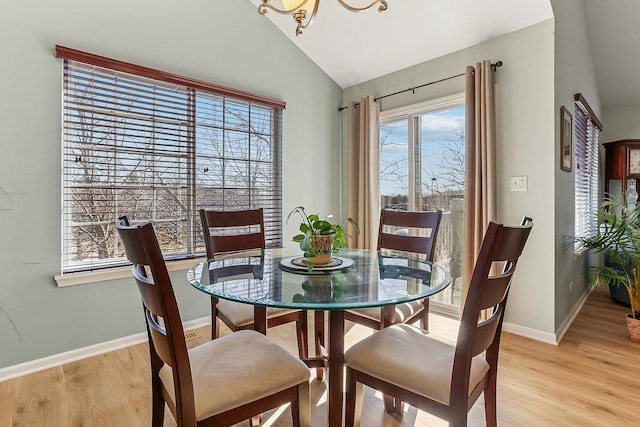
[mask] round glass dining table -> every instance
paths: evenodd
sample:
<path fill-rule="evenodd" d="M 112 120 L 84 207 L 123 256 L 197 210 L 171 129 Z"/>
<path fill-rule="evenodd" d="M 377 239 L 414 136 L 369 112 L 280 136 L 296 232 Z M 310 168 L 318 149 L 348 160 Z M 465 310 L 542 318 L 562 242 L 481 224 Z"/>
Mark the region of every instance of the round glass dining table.
<path fill-rule="evenodd" d="M 328 366 L 328 390 L 329 426 L 342 426 L 343 406 L 344 325 L 345 310 L 372 307 L 381 307 L 383 319 L 393 318 L 395 305 L 430 297 L 446 288 L 451 282 L 449 272 L 441 266 L 402 254 L 385 254 L 368 250 L 341 250 L 327 266 L 308 266 L 300 256 L 287 256 L 282 249 L 272 249 L 256 256 L 239 256 L 231 258 L 203 261 L 188 270 L 187 277 L 192 286 L 209 295 L 254 306 L 254 324 L 256 330 L 266 334 L 266 308 L 271 307 L 310 310 L 316 311 L 316 331 L 320 328 L 324 329 L 324 311 L 329 311 L 328 354 L 305 360 L 310 367 Z M 320 342 L 324 345 L 324 336 L 320 336 Z"/>

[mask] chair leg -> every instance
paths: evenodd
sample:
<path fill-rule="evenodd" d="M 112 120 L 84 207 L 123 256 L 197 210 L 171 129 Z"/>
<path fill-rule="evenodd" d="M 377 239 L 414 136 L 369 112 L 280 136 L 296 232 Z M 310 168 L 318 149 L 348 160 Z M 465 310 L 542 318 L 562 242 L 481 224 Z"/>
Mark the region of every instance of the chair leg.
<path fill-rule="evenodd" d="M 356 381 L 356 375 L 354 370 L 346 366 L 346 387 L 345 410 L 345 427 L 359 427 L 361 422 L 362 407 L 363 401 L 363 384 Z"/>
<path fill-rule="evenodd" d="M 395 400 L 393 396 L 388 395 L 384 394 L 383 399 L 385 410 L 388 414 L 393 415 L 395 414 Z"/>
<path fill-rule="evenodd" d="M 404 412 L 404 402 L 401 400 L 397 398 L 394 398 L 394 412 L 400 417 L 402 417 Z"/>
<path fill-rule="evenodd" d="M 383 399 L 385 410 L 389 415 L 397 415 L 401 418 L 404 412 L 404 402 L 401 400 L 392 396 L 384 394 Z"/>
<path fill-rule="evenodd" d="M 429 329 L 429 300 L 430 299 L 426 298 L 422 301 L 424 308 L 422 312 L 421 321 L 421 328 L 424 330 L 428 331 Z"/>
<path fill-rule="evenodd" d="M 296 323 L 297 331 L 298 348 L 299 356 L 302 359 L 308 357 L 308 326 L 307 311 L 300 311 L 299 315 L 300 315 L 299 319 Z"/>
<path fill-rule="evenodd" d="M 497 404 L 496 391 L 497 387 L 496 382 L 496 376 L 492 375 L 489 380 L 483 392 L 484 396 L 485 415 L 486 423 L 486 427 L 497 427 Z"/>
<path fill-rule="evenodd" d="M 315 345 L 315 357 L 324 357 L 326 352 L 325 335 L 325 320 L 324 311 L 314 311 L 314 333 L 315 337 L 314 341 Z M 316 373 L 316 379 L 319 381 L 323 381 L 324 375 L 324 368 L 317 368 Z"/>
<path fill-rule="evenodd" d="M 162 386 L 159 378 L 155 378 L 152 382 L 152 427 L 162 427 L 164 423 L 165 404 L 164 399 L 162 395 Z"/>
<path fill-rule="evenodd" d="M 463 413 L 459 414 L 455 414 L 454 418 L 450 420 L 449 425 L 449 427 L 467 427 L 468 422 L 467 419 L 467 413 Z"/>
<path fill-rule="evenodd" d="M 297 399 L 291 403 L 291 408 L 293 423 L 293 427 L 311 427 L 311 411 L 310 396 L 309 383 L 305 382 L 297 386 Z"/>
<path fill-rule="evenodd" d="M 212 315 L 211 324 L 211 339 L 213 340 L 219 337 L 218 319 L 217 312 L 217 308 L 218 298 L 214 297 L 211 297 L 211 317 Z"/>

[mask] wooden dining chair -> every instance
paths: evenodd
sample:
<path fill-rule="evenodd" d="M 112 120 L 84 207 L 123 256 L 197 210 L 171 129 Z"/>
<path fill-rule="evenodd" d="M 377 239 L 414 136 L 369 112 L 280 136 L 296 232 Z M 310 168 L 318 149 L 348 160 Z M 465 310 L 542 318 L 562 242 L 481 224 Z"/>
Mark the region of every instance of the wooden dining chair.
<path fill-rule="evenodd" d="M 435 250 L 435 245 L 442 216 L 442 211 L 415 211 L 411 212 L 382 209 L 380 217 L 380 223 L 378 237 L 378 251 L 388 250 L 414 254 L 424 260 L 433 261 Z M 420 319 L 422 329 L 428 329 L 429 299 L 426 299 L 399 304 L 394 307 L 394 315 L 392 319 L 383 319 L 382 309 L 378 307 L 353 310 L 348 310 L 345 314 L 346 319 L 374 329 L 379 330 L 390 324 L 401 323 L 411 324 Z M 394 231 L 388 231 L 391 227 Z"/>
<path fill-rule="evenodd" d="M 219 211 L 202 209 L 199 211 L 208 259 L 213 260 L 225 259 L 233 257 L 252 255 L 263 255 L 265 248 L 264 222 L 263 209 L 259 209 L 228 211 Z M 254 328 L 254 309 L 252 305 L 239 303 L 222 299 L 211 297 L 212 329 L 211 335 L 214 340 L 219 336 L 218 318 L 231 330 L 236 331 Z M 267 327 L 273 327 L 292 322 L 296 322 L 296 328 L 299 357 L 305 359 L 308 355 L 308 324 L 306 311 L 293 309 L 267 308 Z"/>
<path fill-rule="evenodd" d="M 152 425 L 158 427 L 163 425 L 165 403 L 169 408 L 179 426 L 229 426 L 290 402 L 294 426 L 310 426 L 309 370 L 303 362 L 264 335 L 254 331 L 245 331 L 228 335 L 187 350 L 183 327 L 168 271 L 152 225 L 148 223 L 130 227 L 126 218 L 122 218 L 115 224 L 127 258 L 133 265 L 132 272 L 141 294 L 149 341 L 152 391 Z"/>
<path fill-rule="evenodd" d="M 496 385 L 500 339 L 504 312 L 513 274 L 532 227 L 532 223 L 522 226 L 507 227 L 491 221 L 485 234 L 470 282 L 468 294 L 465 302 L 456 344 L 431 333 L 406 324 L 391 325 L 356 344 L 345 353 L 346 375 L 346 427 L 359 426 L 361 417 L 363 384 L 374 388 L 396 399 L 392 407 L 398 415 L 403 415 L 401 402 L 405 402 L 448 421 L 450 426 L 458 427 L 467 425 L 467 414 L 480 395 L 484 392 L 485 414 L 487 427 L 497 426 Z M 501 273 L 493 273 L 492 266 L 505 263 Z M 481 318 L 481 312 L 488 308 L 492 311 L 486 320 Z"/>

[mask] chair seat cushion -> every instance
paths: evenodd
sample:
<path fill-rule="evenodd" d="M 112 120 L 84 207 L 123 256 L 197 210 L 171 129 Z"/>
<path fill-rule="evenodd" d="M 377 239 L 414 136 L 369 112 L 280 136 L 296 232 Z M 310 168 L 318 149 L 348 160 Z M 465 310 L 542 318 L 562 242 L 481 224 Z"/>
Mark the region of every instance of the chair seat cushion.
<path fill-rule="evenodd" d="M 394 316 L 393 323 L 403 323 L 408 319 L 424 309 L 424 306 L 421 300 L 394 305 Z M 370 308 L 366 308 L 353 310 L 347 310 L 350 312 L 380 322 L 382 310 L 380 307 L 374 307 Z"/>
<path fill-rule="evenodd" d="M 252 330 L 243 330 L 213 340 L 189 350 L 189 354 L 195 399 L 195 413 L 198 421 L 270 395 L 309 380 L 310 372 L 306 365 L 296 357 L 264 335 Z M 164 386 L 175 403 L 172 368 L 166 365 L 160 369 L 159 376 Z"/>
<path fill-rule="evenodd" d="M 345 353 L 345 362 L 347 366 L 382 380 L 404 388 L 412 392 L 447 405 L 449 404 L 455 344 L 433 334 L 405 324 L 398 324 L 386 328 L 355 344 Z M 489 370 L 489 366 L 481 354 L 472 359 L 469 388 L 470 392 L 482 379 Z"/>
<path fill-rule="evenodd" d="M 254 306 L 249 304 L 245 304 L 227 300 L 219 299 L 216 308 L 235 325 L 239 327 L 253 323 L 254 319 Z M 268 307 L 267 310 L 267 318 L 269 318 L 285 314 L 295 311 L 294 309 L 288 309 Z"/>

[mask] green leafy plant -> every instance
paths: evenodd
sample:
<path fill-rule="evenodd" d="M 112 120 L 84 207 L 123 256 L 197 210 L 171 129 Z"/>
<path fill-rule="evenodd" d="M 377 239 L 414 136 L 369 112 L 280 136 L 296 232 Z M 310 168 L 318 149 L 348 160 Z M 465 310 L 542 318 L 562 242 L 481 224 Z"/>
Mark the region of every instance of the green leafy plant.
<path fill-rule="evenodd" d="M 358 234 L 360 230 L 356 221 L 350 217 L 342 224 L 331 222 L 333 216 L 329 216 L 325 219 L 321 219 L 318 214 L 306 214 L 304 207 L 298 206 L 291 211 L 287 218 L 287 224 L 292 215 L 299 214 L 302 219 L 299 228 L 300 234 L 293 236 L 293 241 L 299 242 L 301 250 L 304 250 L 304 256 L 308 258 L 313 257 L 318 255 L 311 246 L 311 235 L 333 235 L 332 244 L 332 249 L 334 253 L 347 246 L 347 239 L 353 237 L 345 232 L 343 225 L 351 224 Z"/>
<path fill-rule="evenodd" d="M 338 302 L 342 298 L 344 294 L 350 292 L 353 287 L 346 274 L 340 273 L 336 273 L 329 275 L 306 276 L 302 284 L 303 294 L 297 293 L 293 295 L 293 302 Z"/>
<path fill-rule="evenodd" d="M 592 286 L 611 283 L 618 286 L 624 286 L 628 293 L 633 319 L 640 319 L 640 203 L 634 209 L 629 209 L 624 202 L 624 197 L 619 198 L 609 195 L 601 204 L 598 211 L 598 219 L 600 226 L 598 235 L 594 237 L 584 238 L 577 237 L 575 240 L 583 244 L 586 249 L 592 250 L 596 253 L 603 253 L 609 260 L 608 265 L 590 267 L 588 274 L 588 279 Z"/>

